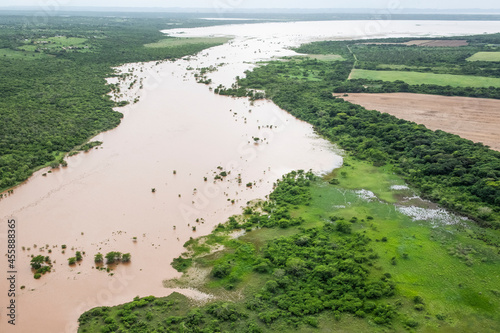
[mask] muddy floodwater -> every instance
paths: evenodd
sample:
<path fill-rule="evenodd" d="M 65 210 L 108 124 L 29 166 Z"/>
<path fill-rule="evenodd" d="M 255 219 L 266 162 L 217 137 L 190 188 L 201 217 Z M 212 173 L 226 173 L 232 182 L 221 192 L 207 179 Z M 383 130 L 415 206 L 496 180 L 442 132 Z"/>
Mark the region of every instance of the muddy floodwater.
<path fill-rule="evenodd" d="M 6 252 L 7 219 L 16 219 L 17 250 L 16 271 L 16 326 L 7 325 L 5 314 L 8 285 L 3 275 L 0 283 L 1 307 L 0 332 L 76 332 L 78 315 L 92 307 L 114 305 L 129 301 L 136 296 L 165 296 L 173 291 L 162 286 L 162 280 L 180 276 L 170 265 L 171 260 L 183 252 L 183 245 L 189 238 L 209 234 L 215 225 L 240 212 L 249 200 L 264 198 L 272 191 L 273 182 L 289 171 L 299 169 L 312 170 L 319 174 L 328 172 L 343 162 L 334 146 L 315 134 L 311 126 L 292 117 L 268 101 L 258 101 L 253 105 L 247 100 L 215 95 L 209 88 L 221 84 L 228 86 L 258 61 L 296 53 L 287 48 L 310 40 L 361 37 L 454 35 L 499 31 L 497 22 L 427 22 L 399 21 L 389 22 L 336 21 L 332 22 L 277 23 L 226 26 L 166 31 L 176 37 L 232 35 L 234 39 L 224 45 L 206 50 L 197 55 L 173 62 L 126 64 L 116 71 L 130 74 L 125 81 L 120 81 L 122 98 L 139 101 L 119 110 L 125 115 L 120 126 L 93 139 L 104 142 L 101 147 L 66 158 L 69 166 L 53 170 L 40 170 L 0 202 L 2 253 Z M 118 265 L 111 274 L 94 268 L 93 255 L 110 251 L 131 252 L 131 263 Z M 48 255 L 54 262 L 54 270 L 35 280 L 30 269 L 30 256 Z M 206 76 L 214 81 L 211 86 L 197 83 L 194 77 L 202 67 L 213 66 Z M 84 252 L 83 259 L 78 265 L 68 266 L 67 259 L 74 256 L 76 251 Z M 210 297 L 195 290 L 179 290 L 190 297 L 201 299 Z M 0 264 L 1 273 L 8 271 L 6 257 Z M 228 175 L 220 180 L 213 177 L 225 170 Z"/>

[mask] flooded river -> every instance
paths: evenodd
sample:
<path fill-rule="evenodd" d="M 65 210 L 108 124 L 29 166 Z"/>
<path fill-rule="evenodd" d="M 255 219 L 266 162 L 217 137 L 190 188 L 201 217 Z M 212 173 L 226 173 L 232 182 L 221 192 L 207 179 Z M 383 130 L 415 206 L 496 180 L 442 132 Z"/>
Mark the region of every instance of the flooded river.
<path fill-rule="evenodd" d="M 194 76 L 198 68 L 214 66 L 217 70 L 206 74 L 213 82 L 211 88 L 221 84 L 229 86 L 257 61 L 293 54 L 288 48 L 310 40 L 375 36 L 419 36 L 495 32 L 499 30 L 497 22 L 415 22 L 411 21 L 379 22 L 313 22 L 249 24 L 165 31 L 177 37 L 230 35 L 235 38 L 225 45 L 206 50 L 195 56 L 172 62 L 128 64 L 117 70 L 131 74 L 122 84 L 123 99 L 139 101 L 121 109 L 125 116 L 120 126 L 93 139 L 103 141 L 102 147 L 67 158 L 68 167 L 51 170 L 40 170 L 0 202 L 0 210 L 2 246 L 6 248 L 7 219 L 16 218 L 17 250 L 17 315 L 15 328 L 6 323 L 5 312 L 7 281 L 2 277 L 0 284 L 1 305 L 0 332 L 76 332 L 78 315 L 92 307 L 117 304 L 129 301 L 136 296 L 165 296 L 173 291 L 162 287 L 162 280 L 180 276 L 169 263 L 183 252 L 182 244 L 190 238 L 210 233 L 214 226 L 240 211 L 251 199 L 264 198 L 271 192 L 274 181 L 291 170 L 312 169 L 317 173 L 325 173 L 341 165 L 342 160 L 334 146 L 316 135 L 310 125 L 294 118 L 268 101 L 258 101 L 253 105 L 247 100 L 214 95 L 206 85 L 196 83 Z M 110 251 L 131 252 L 131 263 L 118 265 L 112 275 L 94 268 L 94 254 Z M 41 254 L 54 260 L 54 270 L 35 280 L 30 269 L 30 256 Z M 68 266 L 67 259 L 74 256 L 76 251 L 84 252 L 83 260 L 78 265 Z M 196 298 L 209 297 L 194 290 L 181 290 L 184 294 Z M 229 174 L 221 180 L 213 178 L 223 171 Z M 2 272 L 8 272 L 5 259 L 0 263 Z"/>

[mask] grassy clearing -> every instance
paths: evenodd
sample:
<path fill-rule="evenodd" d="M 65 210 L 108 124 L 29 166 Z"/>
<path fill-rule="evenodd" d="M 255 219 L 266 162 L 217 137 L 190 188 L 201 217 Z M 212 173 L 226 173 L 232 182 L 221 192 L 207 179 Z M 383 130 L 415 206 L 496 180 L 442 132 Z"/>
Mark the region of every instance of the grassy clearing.
<path fill-rule="evenodd" d="M 500 62 L 500 52 L 479 52 L 465 60 L 470 61 L 481 61 L 496 62 Z"/>
<path fill-rule="evenodd" d="M 66 49 L 77 49 L 83 51 L 88 49 L 89 45 L 85 44 L 87 40 L 86 38 L 70 37 L 60 36 L 55 37 L 51 37 L 43 39 L 39 39 L 30 41 L 29 44 L 23 45 L 18 47 L 18 49 L 30 52 L 34 52 L 36 50 L 48 50 L 52 51 L 65 48 Z"/>
<path fill-rule="evenodd" d="M 163 39 L 155 43 L 144 44 L 145 47 L 154 48 L 158 48 L 175 47 L 193 44 L 223 44 L 232 39 L 227 37 L 203 38 L 175 38 L 171 37 L 169 38 Z"/>
<path fill-rule="evenodd" d="M 466 87 L 474 87 L 478 88 L 485 87 L 500 87 L 500 78 L 481 77 L 477 76 L 462 75 L 440 74 L 399 71 L 380 71 L 368 70 L 354 69 L 351 74 L 351 79 L 363 79 L 389 81 L 403 81 L 411 85 L 430 84 L 443 86 Z"/>
<path fill-rule="evenodd" d="M 367 162 L 356 160 L 348 156 L 344 156 L 344 165 L 341 169 L 337 169 L 325 178 L 328 180 L 335 178 L 339 179 L 343 188 L 352 190 L 359 189 L 365 189 L 374 193 L 379 198 L 387 202 L 392 203 L 396 202 L 395 193 L 390 187 L 394 185 L 404 185 L 403 181 L 391 171 L 392 166 L 388 165 L 376 168 L 371 164 Z"/>
<path fill-rule="evenodd" d="M 5 48 L 1 49 L 0 50 L 0 60 L 3 59 L 17 59 L 34 60 L 48 56 L 43 54 L 39 53 L 23 51 L 17 51 Z"/>
<path fill-rule="evenodd" d="M 72 37 L 59 36 L 57 37 L 53 37 L 47 38 L 48 41 L 57 45 L 62 46 L 73 46 L 82 44 L 86 42 L 87 40 L 86 38 Z"/>
<path fill-rule="evenodd" d="M 451 68 L 449 67 L 432 67 L 412 66 L 403 65 L 391 64 L 380 64 L 376 66 L 378 67 L 376 68 L 383 69 L 391 69 L 400 71 L 405 70 L 405 71 L 410 70 L 417 70 L 426 69 L 426 70 L 430 69 L 434 71 L 440 71 L 443 73 Z"/>

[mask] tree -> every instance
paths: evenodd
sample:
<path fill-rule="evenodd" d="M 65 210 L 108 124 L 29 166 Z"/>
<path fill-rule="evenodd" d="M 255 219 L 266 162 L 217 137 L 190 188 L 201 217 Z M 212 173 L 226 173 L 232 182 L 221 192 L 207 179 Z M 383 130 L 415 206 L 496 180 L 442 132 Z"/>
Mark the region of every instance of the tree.
<path fill-rule="evenodd" d="M 39 255 L 31 259 L 31 266 L 33 269 L 37 269 L 41 268 L 41 267 L 45 260 L 45 257 L 43 255 Z"/>
<path fill-rule="evenodd" d="M 343 220 L 339 220 L 336 224 L 336 230 L 342 233 L 349 234 L 351 233 L 351 224 L 348 222 Z"/>
<path fill-rule="evenodd" d="M 129 253 L 125 253 L 124 255 L 123 253 L 121 260 L 123 263 L 128 262 L 130 262 L 131 258 L 131 254 Z"/>
<path fill-rule="evenodd" d="M 103 255 L 101 253 L 97 253 L 94 258 L 94 262 L 97 264 L 102 263 L 103 261 Z"/>
<path fill-rule="evenodd" d="M 109 252 L 108 252 L 105 257 L 106 258 L 106 262 L 109 266 L 109 264 L 113 264 L 116 262 L 121 260 L 121 256 L 122 256 L 121 252 L 113 251 Z"/>

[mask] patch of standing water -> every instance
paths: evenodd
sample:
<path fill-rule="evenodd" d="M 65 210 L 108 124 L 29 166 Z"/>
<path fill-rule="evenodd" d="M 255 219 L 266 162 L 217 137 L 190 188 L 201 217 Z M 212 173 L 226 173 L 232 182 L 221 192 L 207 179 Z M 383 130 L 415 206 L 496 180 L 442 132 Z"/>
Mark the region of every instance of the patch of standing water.
<path fill-rule="evenodd" d="M 390 188 L 390 189 L 395 190 L 405 190 L 409 189 L 409 187 L 405 185 L 392 185 Z"/>
<path fill-rule="evenodd" d="M 356 194 L 360 199 L 368 201 L 371 201 L 378 198 L 376 196 L 373 192 L 363 189 L 355 191 Z"/>
<path fill-rule="evenodd" d="M 448 225 L 451 224 L 458 224 L 468 220 L 467 218 L 459 216 L 449 212 L 443 208 L 433 209 L 424 208 L 413 206 L 396 206 L 396 210 L 401 213 L 411 218 L 415 221 L 431 221 L 436 226 L 444 224 Z"/>

